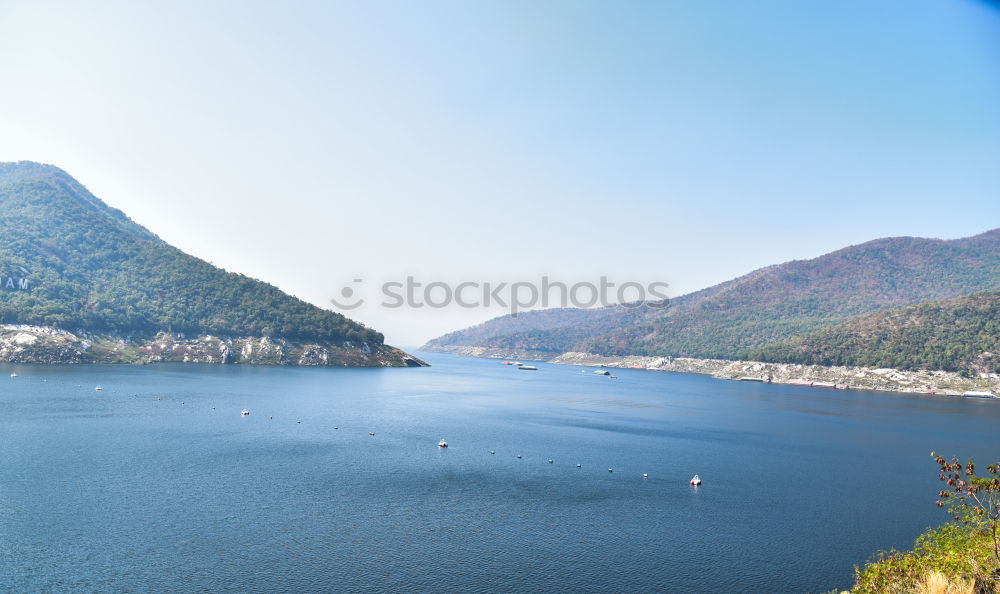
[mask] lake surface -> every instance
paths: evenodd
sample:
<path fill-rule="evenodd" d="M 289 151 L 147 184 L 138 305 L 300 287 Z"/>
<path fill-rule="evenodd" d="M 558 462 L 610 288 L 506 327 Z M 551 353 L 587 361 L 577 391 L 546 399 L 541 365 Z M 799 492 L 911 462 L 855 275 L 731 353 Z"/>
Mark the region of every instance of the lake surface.
<path fill-rule="evenodd" d="M 994 462 L 1000 453 L 1000 402 L 718 381 L 705 376 L 618 369 L 616 381 L 576 367 L 538 364 L 539 371 L 522 371 L 493 361 L 424 353 L 432 368 L 372 370 L 180 365 L 44 367 L 7 365 L 0 373 L 0 589 L 18 591 L 296 592 L 300 591 L 577 592 L 817 592 L 851 585 L 854 566 L 884 547 L 908 548 L 921 531 L 948 519 L 934 504 L 938 483 L 930 451 Z M 687 485 L 695 472 L 705 481 L 699 489 Z"/>

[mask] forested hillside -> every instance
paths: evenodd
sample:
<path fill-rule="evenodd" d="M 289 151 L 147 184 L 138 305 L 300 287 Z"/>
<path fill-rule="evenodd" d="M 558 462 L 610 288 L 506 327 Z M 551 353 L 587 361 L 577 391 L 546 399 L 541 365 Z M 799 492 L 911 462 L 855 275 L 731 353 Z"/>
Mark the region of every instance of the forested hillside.
<path fill-rule="evenodd" d="M 770 266 L 713 287 L 674 299 L 666 310 L 647 309 L 625 310 L 618 308 L 558 313 L 561 324 L 551 324 L 553 316 L 546 312 L 499 318 L 470 331 L 456 332 L 431 341 L 428 346 L 438 348 L 458 345 L 532 349 L 546 351 L 578 351 L 609 355 L 686 356 L 731 359 L 745 358 L 755 349 L 839 323 L 860 314 L 1000 288 L 1000 229 L 965 239 L 946 240 L 905 237 L 880 239 L 845 248 L 816 258 Z"/>
<path fill-rule="evenodd" d="M 4 276 L 0 296 L 0 321 L 122 336 L 151 337 L 161 331 L 198 335 L 267 337 L 375 346 L 383 344 L 383 335 L 334 312 L 325 310 L 285 294 L 272 285 L 219 269 L 167 244 L 117 210 L 108 207 L 62 170 L 48 165 L 22 162 L 0 164 L 0 272 Z"/>
<path fill-rule="evenodd" d="M 753 350 L 749 355 L 751 359 L 771 362 L 896 368 L 910 370 L 926 369 L 977 373 L 981 372 L 1000 373 L 1000 292 L 990 292 L 928 303 L 859 316 L 841 324 L 783 342 Z"/>

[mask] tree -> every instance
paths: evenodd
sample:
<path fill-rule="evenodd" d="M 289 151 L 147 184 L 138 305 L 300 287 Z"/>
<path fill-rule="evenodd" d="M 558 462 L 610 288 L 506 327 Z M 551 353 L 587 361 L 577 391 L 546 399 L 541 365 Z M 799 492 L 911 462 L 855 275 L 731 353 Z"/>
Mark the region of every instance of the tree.
<path fill-rule="evenodd" d="M 987 534 L 991 538 L 995 565 L 993 569 L 987 576 L 976 576 L 976 591 L 990 592 L 990 582 L 1000 584 L 1000 462 L 986 466 L 987 473 L 983 476 L 976 475 L 976 464 L 971 460 L 964 464 L 954 457 L 949 461 L 931 452 L 939 468 L 939 479 L 949 487 L 938 492 L 939 498 L 936 503 L 938 507 L 944 507 L 947 500 L 949 503 L 948 508 L 956 521 L 968 527 L 973 531 Z"/>

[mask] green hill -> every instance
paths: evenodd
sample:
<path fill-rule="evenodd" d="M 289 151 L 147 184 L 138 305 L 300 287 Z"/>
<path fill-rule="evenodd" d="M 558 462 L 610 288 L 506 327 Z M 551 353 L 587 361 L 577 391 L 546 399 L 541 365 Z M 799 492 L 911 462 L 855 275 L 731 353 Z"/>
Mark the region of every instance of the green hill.
<path fill-rule="evenodd" d="M 953 371 L 965 373 L 1000 373 L 1000 292 L 991 292 L 922 304 L 860 316 L 838 325 L 751 351 L 750 358 L 769 362 L 880 367 L 914 370 L 923 369 Z"/>
<path fill-rule="evenodd" d="M 403 365 L 406 355 L 385 345 L 381 333 L 334 313 L 287 295 L 272 285 L 217 268 L 169 245 L 116 209 L 108 207 L 69 175 L 54 166 L 21 162 L 0 164 L 0 284 L 0 322 L 53 328 L 136 344 L 164 333 L 186 339 L 208 335 L 225 338 L 266 338 L 273 343 L 285 342 L 286 357 L 303 343 L 325 349 L 330 363 Z"/>
<path fill-rule="evenodd" d="M 451 333 L 427 343 L 430 349 L 474 346 L 545 351 L 581 351 L 607 355 L 685 356 L 730 359 L 746 358 L 752 350 L 839 323 L 855 315 L 1000 288 L 1000 228 L 977 236 L 955 240 L 943 240 L 906 237 L 879 239 L 814 258 L 767 267 L 730 281 L 674 299 L 667 310 L 611 308 L 554 313 L 541 311 L 497 318 L 472 329 Z"/>

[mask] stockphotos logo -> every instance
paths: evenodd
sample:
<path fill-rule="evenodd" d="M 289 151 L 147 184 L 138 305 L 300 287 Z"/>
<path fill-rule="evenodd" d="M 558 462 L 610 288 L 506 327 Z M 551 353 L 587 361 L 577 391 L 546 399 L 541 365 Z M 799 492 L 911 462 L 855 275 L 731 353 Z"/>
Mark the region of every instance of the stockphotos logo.
<path fill-rule="evenodd" d="M 456 306 L 467 309 L 500 307 L 508 310 L 513 315 L 532 308 L 567 307 L 585 308 L 615 305 L 626 308 L 665 308 L 669 303 L 666 291 L 668 284 L 664 282 L 641 283 L 635 282 L 614 283 L 602 275 L 597 283 L 588 281 L 572 283 L 554 281 L 545 275 L 537 281 L 497 282 L 467 281 L 453 284 L 441 281 L 421 282 L 411 275 L 402 280 L 384 282 L 380 288 L 380 306 L 387 309 L 412 308 L 441 309 Z M 355 278 L 341 289 L 339 297 L 330 298 L 330 302 L 339 309 L 349 311 L 363 306 L 367 301 L 364 296 L 364 279 Z"/>
<path fill-rule="evenodd" d="M 28 270 L 20 266 L 8 267 L 6 272 L 0 278 L 0 285 L 5 290 L 29 290 L 29 274 Z"/>

